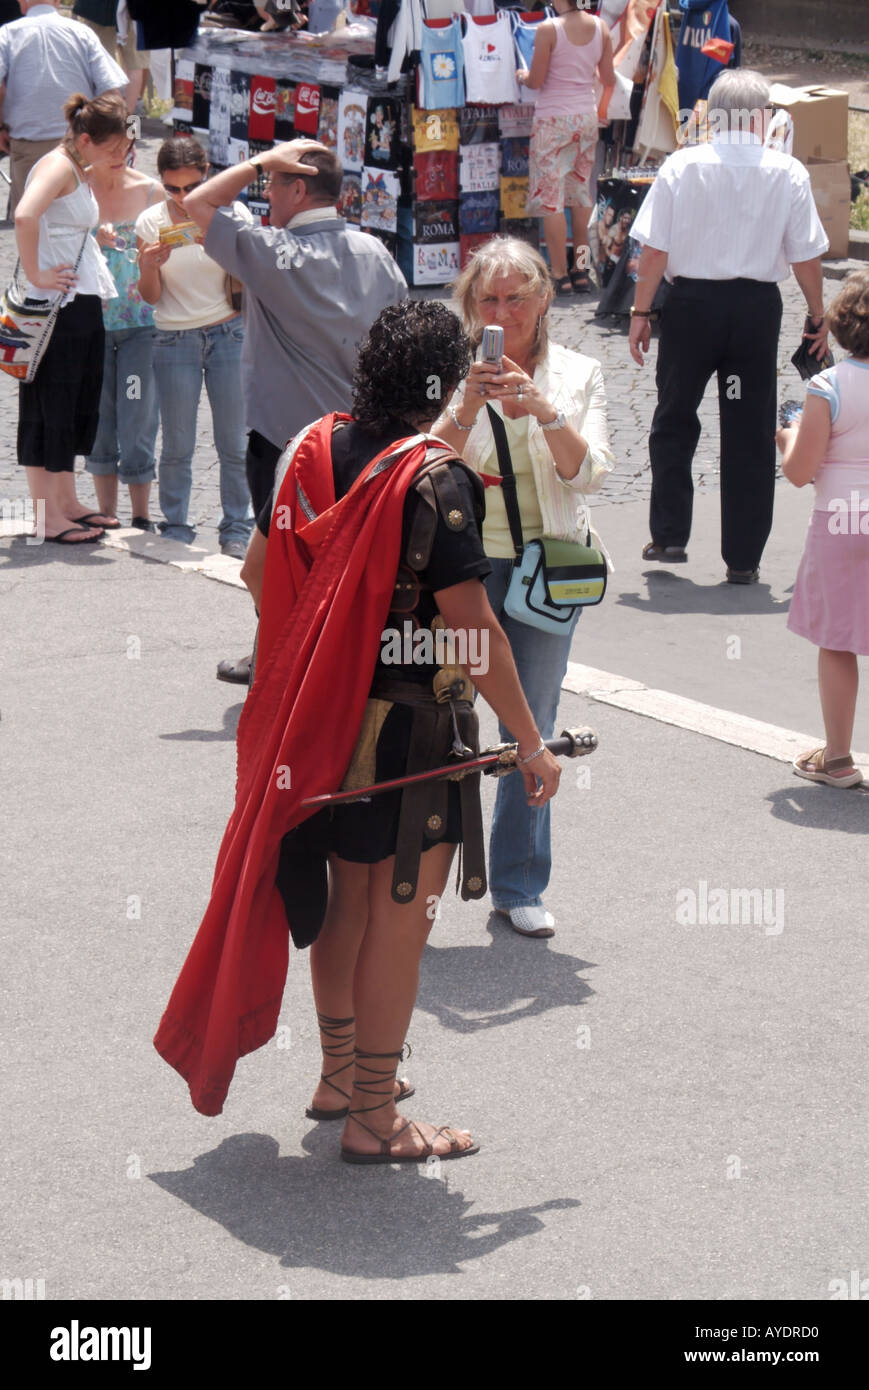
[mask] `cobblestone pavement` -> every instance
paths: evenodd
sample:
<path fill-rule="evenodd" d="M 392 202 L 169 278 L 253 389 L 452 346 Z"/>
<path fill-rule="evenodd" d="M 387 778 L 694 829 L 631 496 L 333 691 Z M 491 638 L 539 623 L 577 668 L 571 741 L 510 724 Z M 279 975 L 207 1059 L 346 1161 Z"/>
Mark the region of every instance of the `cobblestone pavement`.
<path fill-rule="evenodd" d="M 594 295 L 551 309 L 553 340 L 598 359 L 602 365 L 607 389 L 610 430 L 615 466 L 600 497 L 609 501 L 648 501 L 649 492 L 648 431 L 655 405 L 654 350 L 643 369 L 634 364 L 628 352 L 626 331 L 616 320 L 596 320 Z M 210 415 L 204 397 L 199 413 L 190 518 L 198 529 L 198 543 L 217 547 L 217 526 L 220 516 L 217 457 L 212 444 Z M 28 497 L 24 473 L 16 463 L 17 385 L 4 374 L 0 374 L 0 502 L 9 499 L 14 504 Z M 793 277 L 783 285 L 784 313 L 779 353 L 780 394 L 782 398 L 801 395 L 801 384 L 789 360 L 799 341 L 804 311 L 803 298 Z M 718 487 L 717 387 L 713 380 L 699 412 L 703 429 L 694 465 L 695 483 L 700 491 Z M 156 155 L 163 127 L 156 121 L 146 122 L 137 167 L 154 174 Z M 0 276 L 4 284 L 11 273 L 16 255 L 13 230 L 8 223 L 0 223 Z M 87 477 L 80 479 L 79 496 L 87 502 L 94 499 Z M 122 498 L 120 508 L 121 520 L 126 521 L 126 499 Z M 156 488 L 152 512 L 157 517 Z"/>

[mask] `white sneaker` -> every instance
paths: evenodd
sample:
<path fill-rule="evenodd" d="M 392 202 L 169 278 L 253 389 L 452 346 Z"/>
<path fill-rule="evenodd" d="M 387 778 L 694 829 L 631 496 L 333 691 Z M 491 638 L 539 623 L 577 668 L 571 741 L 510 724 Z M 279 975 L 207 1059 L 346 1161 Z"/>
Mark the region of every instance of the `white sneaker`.
<path fill-rule="evenodd" d="M 554 936 L 555 917 L 541 905 L 529 905 L 513 908 L 506 913 L 514 930 L 523 935 L 540 938 L 546 938 Z"/>

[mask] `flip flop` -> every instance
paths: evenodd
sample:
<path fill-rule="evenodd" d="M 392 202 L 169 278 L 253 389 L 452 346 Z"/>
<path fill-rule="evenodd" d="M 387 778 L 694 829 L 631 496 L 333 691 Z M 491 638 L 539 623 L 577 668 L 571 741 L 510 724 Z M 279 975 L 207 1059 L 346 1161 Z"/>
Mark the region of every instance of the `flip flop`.
<path fill-rule="evenodd" d="M 55 543 L 63 545 L 82 545 L 86 543 L 98 541 L 104 533 L 104 529 L 100 529 L 96 535 L 88 536 L 86 540 L 74 541 L 66 540 L 65 537 L 75 534 L 81 534 L 92 528 L 74 526 L 67 529 L 55 536 L 46 536 L 43 538 L 46 542 Z"/>
<path fill-rule="evenodd" d="M 86 513 L 75 519 L 76 523 L 80 525 L 90 526 L 98 526 L 104 530 L 120 529 L 122 523 L 117 519 L 111 522 L 101 521 L 95 523 L 94 518 L 105 516 L 109 514 L 95 511 L 94 512 Z"/>

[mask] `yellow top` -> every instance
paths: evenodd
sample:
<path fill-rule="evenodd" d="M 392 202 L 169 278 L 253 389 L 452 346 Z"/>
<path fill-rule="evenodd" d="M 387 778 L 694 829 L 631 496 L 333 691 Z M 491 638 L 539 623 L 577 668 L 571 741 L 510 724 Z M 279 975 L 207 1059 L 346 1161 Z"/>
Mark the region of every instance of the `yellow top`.
<path fill-rule="evenodd" d="M 543 522 L 533 474 L 528 444 L 528 415 L 514 420 L 503 416 L 513 468 L 517 481 L 517 496 L 524 542 L 543 536 Z M 501 486 L 486 487 L 486 514 L 482 535 L 485 554 L 491 558 L 513 559 L 515 555 Z M 501 476 L 493 440 L 490 456 L 479 465 L 483 473 Z"/>

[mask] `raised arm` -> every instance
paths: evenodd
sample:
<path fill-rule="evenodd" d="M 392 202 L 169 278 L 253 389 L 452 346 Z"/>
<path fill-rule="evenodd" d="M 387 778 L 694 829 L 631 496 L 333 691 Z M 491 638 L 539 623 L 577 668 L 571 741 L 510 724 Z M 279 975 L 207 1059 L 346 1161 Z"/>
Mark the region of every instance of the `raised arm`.
<path fill-rule="evenodd" d="M 541 23 L 535 36 L 534 48 L 530 70 L 521 69 L 516 73 L 519 83 L 533 90 L 539 90 L 543 85 L 548 71 L 555 40 L 555 31 L 550 21 L 546 20 Z"/>

